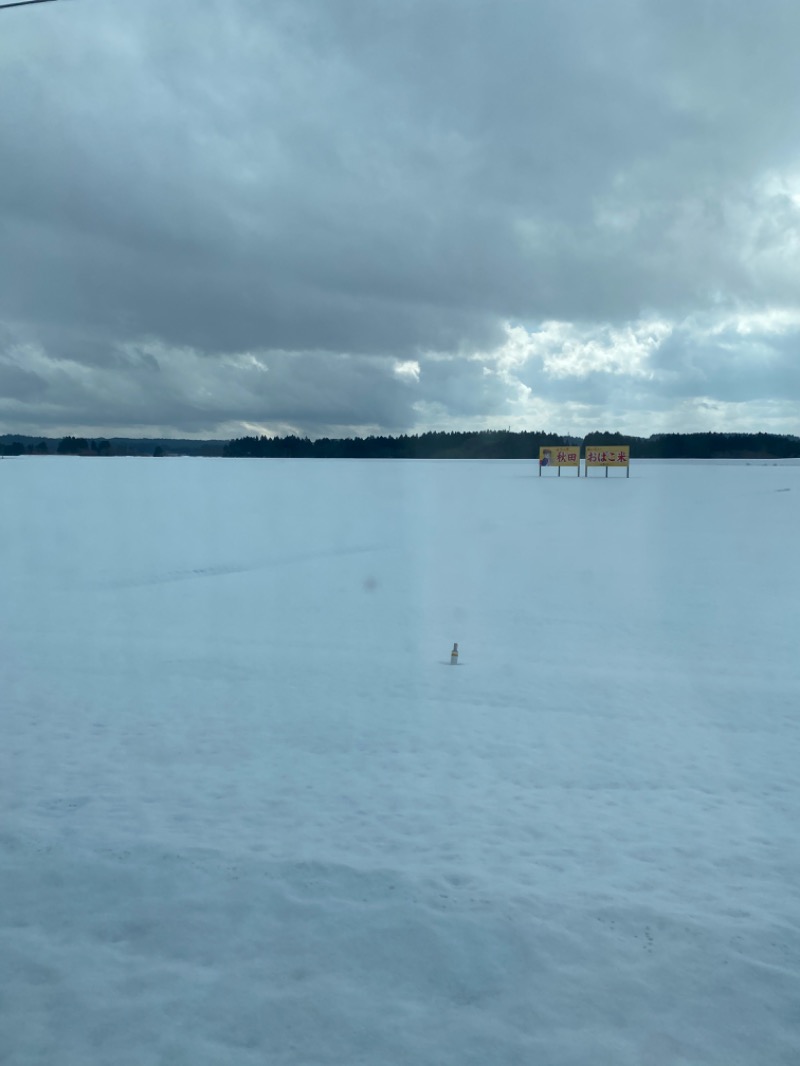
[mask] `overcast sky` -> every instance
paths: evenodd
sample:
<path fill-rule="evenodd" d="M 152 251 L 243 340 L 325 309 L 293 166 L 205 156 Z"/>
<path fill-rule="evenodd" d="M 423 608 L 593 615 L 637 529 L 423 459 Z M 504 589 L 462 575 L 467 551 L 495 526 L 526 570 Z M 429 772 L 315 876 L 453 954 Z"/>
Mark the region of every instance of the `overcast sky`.
<path fill-rule="evenodd" d="M 265 432 L 335 435 L 504 427 L 580 434 L 600 428 L 638 434 L 715 429 L 800 433 L 800 4 L 793 0 L 353 0 L 62 0 L 0 12 L 0 433 L 228 437 Z"/>

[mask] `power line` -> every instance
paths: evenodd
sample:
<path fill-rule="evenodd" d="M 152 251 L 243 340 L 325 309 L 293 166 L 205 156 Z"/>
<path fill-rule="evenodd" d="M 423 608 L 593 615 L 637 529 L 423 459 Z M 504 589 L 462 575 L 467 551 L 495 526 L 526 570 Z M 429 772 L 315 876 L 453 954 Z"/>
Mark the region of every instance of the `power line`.
<path fill-rule="evenodd" d="M 26 6 L 37 3 L 54 2 L 54 0 L 16 0 L 16 2 L 10 3 L 0 3 L 0 9 L 7 8 L 11 8 L 21 6 Z"/>

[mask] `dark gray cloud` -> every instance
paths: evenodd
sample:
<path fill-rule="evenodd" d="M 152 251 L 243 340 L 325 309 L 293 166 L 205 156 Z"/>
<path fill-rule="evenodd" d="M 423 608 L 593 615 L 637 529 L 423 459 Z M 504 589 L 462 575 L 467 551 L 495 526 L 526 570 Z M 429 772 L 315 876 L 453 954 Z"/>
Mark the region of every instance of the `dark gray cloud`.
<path fill-rule="evenodd" d="M 593 428 L 598 422 L 644 432 L 656 419 L 689 428 L 795 428 L 798 410 L 794 305 L 800 274 L 800 162 L 795 133 L 800 92 L 793 46 L 800 28 L 800 8 L 786 0 L 760 4 L 615 0 L 602 5 L 473 0 L 281 3 L 75 0 L 0 13 L 0 146 L 0 430 L 65 431 L 81 428 L 223 436 L 253 428 L 321 433 L 487 425 Z"/>

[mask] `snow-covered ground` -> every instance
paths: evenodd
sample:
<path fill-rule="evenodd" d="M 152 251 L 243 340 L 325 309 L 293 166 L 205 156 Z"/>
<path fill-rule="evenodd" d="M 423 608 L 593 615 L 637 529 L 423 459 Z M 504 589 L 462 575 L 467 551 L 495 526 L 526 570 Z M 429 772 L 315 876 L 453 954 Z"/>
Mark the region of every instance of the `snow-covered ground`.
<path fill-rule="evenodd" d="M 634 463 L 630 477 L 543 477 L 528 463 L 77 459 L 52 457 L 0 461 L 0 1062 L 20 1066 L 356 1066 L 796 1066 L 800 1059 L 800 563 L 800 466 Z M 460 666 L 448 665 L 453 641 L 460 643 Z"/>

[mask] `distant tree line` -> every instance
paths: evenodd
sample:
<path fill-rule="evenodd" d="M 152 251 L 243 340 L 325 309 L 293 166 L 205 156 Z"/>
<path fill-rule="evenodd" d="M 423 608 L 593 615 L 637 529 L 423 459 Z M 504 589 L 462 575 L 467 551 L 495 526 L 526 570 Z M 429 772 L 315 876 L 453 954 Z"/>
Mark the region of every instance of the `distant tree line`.
<path fill-rule="evenodd" d="M 674 459 L 692 458 L 735 459 L 771 459 L 800 457 L 800 436 L 760 433 L 728 433 L 720 432 L 680 434 L 676 433 L 654 434 L 648 438 L 628 436 L 617 433 L 606 433 L 597 432 L 586 435 L 584 445 L 630 444 L 632 457 Z"/>
<path fill-rule="evenodd" d="M 93 439 L 69 435 L 58 439 L 39 438 L 7 434 L 0 436 L 0 456 L 41 455 L 120 456 L 153 456 L 158 457 L 170 455 L 222 456 L 226 441 L 181 440 L 142 438 L 129 438 Z"/>
<path fill-rule="evenodd" d="M 108 440 L 90 440 L 68 436 L 57 442 L 44 439 L 34 442 L 18 438 L 13 438 L 0 441 L 0 454 L 12 456 L 27 455 L 44 455 L 51 454 L 51 445 L 56 445 L 53 449 L 55 454 L 64 455 L 107 455 L 111 454 L 111 448 Z"/>
<path fill-rule="evenodd" d="M 309 458 L 421 458 L 425 459 L 468 458 L 530 458 L 542 443 L 570 444 L 571 439 L 565 436 L 557 437 L 541 432 L 475 431 L 471 432 L 430 432 L 414 435 L 311 439 L 294 435 L 280 438 L 247 437 L 231 441 L 223 454 L 232 457 Z"/>
<path fill-rule="evenodd" d="M 28 454 L 49 454 L 49 450 L 48 443 L 43 440 L 32 444 L 17 440 L 11 440 L 0 443 L 0 455 L 7 456 L 16 456 Z"/>
<path fill-rule="evenodd" d="M 88 454 L 107 455 L 111 454 L 110 444 L 108 440 L 90 440 L 68 436 L 60 440 L 57 447 L 57 454 L 64 455 L 83 455 Z"/>
<path fill-rule="evenodd" d="M 380 436 L 314 440 L 293 435 L 282 437 L 245 437 L 230 441 L 223 454 L 230 457 L 287 458 L 418 458 L 441 459 L 524 459 L 538 456 L 538 448 L 545 445 L 600 446 L 630 444 L 632 458 L 717 458 L 770 459 L 800 457 L 800 437 L 762 433 L 751 434 L 735 433 L 654 434 L 648 438 L 625 435 L 617 432 L 594 431 L 583 438 L 553 435 L 543 432 L 515 432 L 507 431 L 431 432 L 418 435 Z"/>
<path fill-rule="evenodd" d="M 188 440 L 113 438 L 109 440 L 68 436 L 55 440 L 9 435 L 0 436 L 0 456 L 39 455 L 53 454 L 94 456 L 131 455 L 149 456 L 182 455 L 275 458 L 528 459 L 538 457 L 538 448 L 545 445 L 583 447 L 629 444 L 633 458 L 692 459 L 710 458 L 763 459 L 800 458 L 800 437 L 765 433 L 670 433 L 639 437 L 613 432 L 595 431 L 583 437 L 561 436 L 541 431 L 516 432 L 500 431 L 434 432 L 406 435 L 311 439 L 294 435 L 279 437 L 256 436 L 240 438 L 229 442 Z"/>

